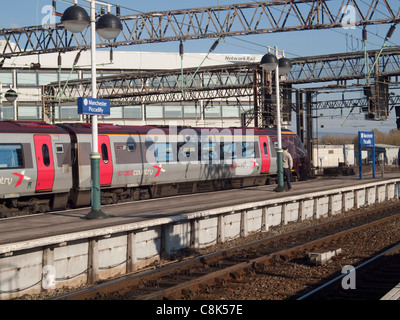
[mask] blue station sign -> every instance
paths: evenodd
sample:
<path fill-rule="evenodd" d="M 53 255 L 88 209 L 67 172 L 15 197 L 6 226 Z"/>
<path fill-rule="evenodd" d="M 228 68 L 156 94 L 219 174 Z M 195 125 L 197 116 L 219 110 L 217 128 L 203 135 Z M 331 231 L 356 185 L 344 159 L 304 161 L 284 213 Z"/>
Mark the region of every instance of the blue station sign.
<path fill-rule="evenodd" d="M 94 115 L 101 116 L 109 116 L 110 114 L 110 101 L 106 99 L 89 98 L 85 97 L 81 97 L 77 99 L 78 109 L 78 114 Z"/>
<path fill-rule="evenodd" d="M 362 147 L 374 147 L 375 145 L 375 143 L 374 132 L 358 132 L 359 136 L 359 145 Z"/>
<path fill-rule="evenodd" d="M 360 181 L 362 178 L 362 148 L 367 147 L 372 148 L 372 174 L 374 179 L 375 177 L 375 137 L 374 132 L 365 132 L 359 131 L 358 134 L 359 151 L 357 152 L 359 153 L 358 157 L 359 167 L 359 175 Z"/>

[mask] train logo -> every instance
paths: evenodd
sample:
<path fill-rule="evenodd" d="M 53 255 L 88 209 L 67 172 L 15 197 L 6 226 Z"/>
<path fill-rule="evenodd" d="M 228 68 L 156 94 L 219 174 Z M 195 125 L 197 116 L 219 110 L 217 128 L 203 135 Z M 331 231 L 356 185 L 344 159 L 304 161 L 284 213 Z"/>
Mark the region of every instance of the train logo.
<path fill-rule="evenodd" d="M 21 184 L 23 180 L 27 180 L 27 181 L 31 180 L 31 178 L 27 176 L 25 176 L 25 171 L 23 171 L 25 170 L 21 171 L 21 173 L 16 173 L 18 172 L 11 173 L 19 178 L 18 179 L 18 180 L 14 187 L 16 188 L 17 187 Z"/>
<path fill-rule="evenodd" d="M 166 172 L 166 170 L 162 168 L 162 165 L 158 166 L 152 166 L 157 169 L 157 171 L 154 177 L 157 177 L 160 173 L 161 172 Z"/>

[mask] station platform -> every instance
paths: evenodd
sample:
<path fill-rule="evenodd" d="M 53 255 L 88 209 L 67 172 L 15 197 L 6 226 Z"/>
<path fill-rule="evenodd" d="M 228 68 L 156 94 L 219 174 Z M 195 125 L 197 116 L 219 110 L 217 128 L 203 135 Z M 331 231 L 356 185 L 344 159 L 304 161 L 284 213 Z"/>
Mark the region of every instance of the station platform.
<path fill-rule="evenodd" d="M 293 189 L 286 192 L 274 192 L 275 185 L 270 185 L 148 200 L 103 206 L 102 210 L 110 217 L 106 219 L 85 220 L 90 208 L 60 211 L 51 213 L 5 219 L 0 222 L 0 299 L 7 299 L 27 293 L 35 293 L 43 291 L 43 268 L 50 265 L 54 271 L 56 286 L 76 286 L 86 283 L 91 283 L 117 275 L 133 271 L 162 259 L 171 259 L 177 251 L 189 247 L 194 249 L 224 242 L 256 232 L 265 231 L 271 227 L 301 220 L 317 218 L 369 205 L 387 200 L 399 198 L 400 173 L 388 173 L 383 177 L 373 177 L 366 176 L 361 180 L 356 176 L 327 177 L 292 183 Z"/>
<path fill-rule="evenodd" d="M 360 180 L 356 175 L 321 178 L 293 183 L 293 189 L 286 192 L 274 192 L 275 185 L 226 190 L 214 192 L 154 199 L 110 205 L 103 205 L 102 210 L 110 217 L 106 219 L 85 220 L 90 208 L 84 208 L 6 219 L 0 222 L 0 245 L 30 240 L 74 232 L 81 232 L 97 228 L 114 226 L 154 219 L 197 212 L 207 212 L 211 213 L 216 209 L 229 206 L 233 207 L 245 203 L 256 203 L 261 201 L 277 199 L 284 199 L 295 196 L 307 197 L 313 193 L 326 191 L 339 188 L 346 188 L 359 185 L 363 185 L 374 182 L 400 178 L 399 172 L 375 178 L 367 177 Z"/>
<path fill-rule="evenodd" d="M 400 283 L 390 291 L 384 296 L 380 299 L 383 300 L 400 300 Z"/>

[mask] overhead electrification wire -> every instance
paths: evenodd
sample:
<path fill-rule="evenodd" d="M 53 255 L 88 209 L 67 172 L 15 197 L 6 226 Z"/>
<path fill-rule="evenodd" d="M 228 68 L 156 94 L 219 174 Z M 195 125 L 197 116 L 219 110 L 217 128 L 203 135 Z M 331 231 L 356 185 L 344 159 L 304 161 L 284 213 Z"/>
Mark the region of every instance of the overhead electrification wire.
<path fill-rule="evenodd" d="M 394 30 L 395 32 L 396 24 L 393 24 L 388 31 L 387 35 L 386 36 L 383 44 L 378 54 L 378 55 L 375 60 L 374 63 L 370 69 L 367 76 L 369 78 L 380 56 L 386 45 L 386 44 L 393 34 Z"/>

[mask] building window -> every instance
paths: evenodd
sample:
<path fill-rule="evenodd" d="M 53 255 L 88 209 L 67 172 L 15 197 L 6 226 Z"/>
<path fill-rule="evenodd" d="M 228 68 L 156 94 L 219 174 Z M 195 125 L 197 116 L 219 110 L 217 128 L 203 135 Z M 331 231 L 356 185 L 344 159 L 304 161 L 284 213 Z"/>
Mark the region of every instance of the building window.
<path fill-rule="evenodd" d="M 183 117 L 182 106 L 165 106 L 164 109 L 165 114 L 165 118 L 181 118 Z"/>
<path fill-rule="evenodd" d="M 39 73 L 38 76 L 38 82 L 39 86 L 44 85 L 46 85 L 53 82 L 57 82 L 58 81 L 58 77 L 57 73 Z"/>
<path fill-rule="evenodd" d="M 37 86 L 38 81 L 37 80 L 37 73 L 28 73 L 18 72 L 17 75 L 17 86 Z"/>
<path fill-rule="evenodd" d="M 79 117 L 77 109 L 77 106 L 60 106 L 59 109 L 59 113 L 60 119 L 78 119 Z"/>
<path fill-rule="evenodd" d="M 150 119 L 154 118 L 159 119 L 163 119 L 164 117 L 163 110 L 163 106 L 146 106 L 146 118 Z"/>
<path fill-rule="evenodd" d="M 39 106 L 18 106 L 18 120 L 39 120 L 42 118 L 41 115 L 42 108 Z"/>
<path fill-rule="evenodd" d="M 192 106 L 188 105 L 190 106 L 184 106 L 183 109 L 184 118 L 200 118 L 200 107 L 198 106 Z"/>
<path fill-rule="evenodd" d="M 220 118 L 221 116 L 221 106 L 207 106 L 205 109 L 205 118 Z"/>
<path fill-rule="evenodd" d="M 225 118 L 238 118 L 239 116 L 239 110 L 238 106 L 222 106 L 222 116 Z"/>
<path fill-rule="evenodd" d="M 141 106 L 124 106 L 123 109 L 124 118 L 142 119 L 142 110 Z"/>
<path fill-rule="evenodd" d="M 10 72 L 0 72 L 0 83 L 3 85 L 12 85 L 13 83 L 13 74 Z M 7 88 L 6 92 L 8 90 Z M 4 91 L 3 89 L 2 91 Z"/>

